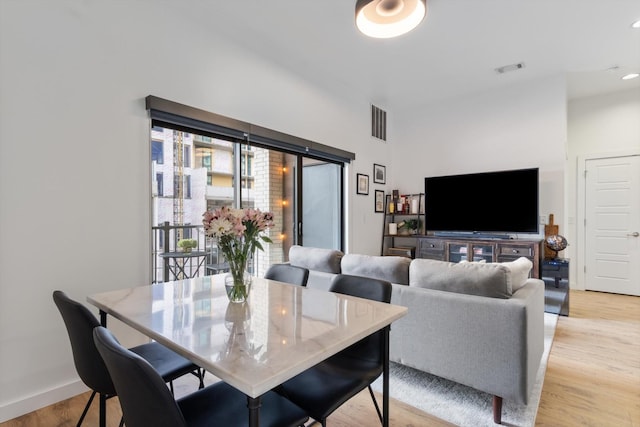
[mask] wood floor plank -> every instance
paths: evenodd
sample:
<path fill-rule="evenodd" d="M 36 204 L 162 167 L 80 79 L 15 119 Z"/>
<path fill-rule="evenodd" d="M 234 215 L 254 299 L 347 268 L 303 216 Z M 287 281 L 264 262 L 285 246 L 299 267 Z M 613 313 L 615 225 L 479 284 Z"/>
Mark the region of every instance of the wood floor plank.
<path fill-rule="evenodd" d="M 536 426 L 561 426 L 640 427 L 640 297 L 627 296 L 583 291 L 571 291 L 571 309 L 569 317 L 560 316 L 549 358 L 540 404 L 536 419 Z M 90 394 L 86 393 L 0 424 L 0 427 L 74 427 Z M 330 427 L 378 426 L 377 415 L 366 389 L 334 413 L 329 419 Z M 391 425 L 410 427 L 444 427 L 453 425 L 391 398 Z M 117 398 L 108 401 L 108 427 L 118 426 L 121 414 Z M 98 426 L 97 402 L 95 401 L 85 421 L 85 427 Z"/>
<path fill-rule="evenodd" d="M 571 291 L 570 317 L 560 317 L 551 350 L 536 421 L 536 426 L 640 426 L 640 298 L 636 297 L 585 291 Z"/>

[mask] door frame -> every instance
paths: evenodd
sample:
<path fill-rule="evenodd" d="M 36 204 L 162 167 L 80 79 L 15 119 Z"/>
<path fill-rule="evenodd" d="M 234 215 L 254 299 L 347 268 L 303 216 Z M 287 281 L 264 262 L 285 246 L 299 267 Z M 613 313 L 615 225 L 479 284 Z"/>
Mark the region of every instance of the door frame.
<path fill-rule="evenodd" d="M 577 157 L 577 174 L 576 211 L 577 215 L 575 251 L 577 260 L 575 273 L 577 278 L 577 281 L 571 281 L 572 289 L 585 290 L 586 286 L 585 270 L 586 264 L 586 229 L 585 225 L 586 215 L 586 162 L 590 160 L 595 160 L 609 158 L 638 156 L 640 153 L 640 149 L 637 150 L 625 150 L 613 152 L 594 153 L 582 155 Z"/>

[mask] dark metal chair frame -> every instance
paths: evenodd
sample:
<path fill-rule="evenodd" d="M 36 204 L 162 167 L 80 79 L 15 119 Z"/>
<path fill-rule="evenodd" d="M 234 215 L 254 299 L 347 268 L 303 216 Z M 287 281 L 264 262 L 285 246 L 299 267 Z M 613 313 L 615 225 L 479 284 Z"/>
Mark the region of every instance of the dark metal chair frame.
<path fill-rule="evenodd" d="M 95 344 L 108 369 L 118 394 L 127 427 L 213 427 L 247 427 L 249 420 L 248 397 L 230 385 L 220 381 L 181 398 L 176 401 L 152 366 L 143 358 L 121 346 L 109 331 L 103 327 L 96 327 L 93 333 Z M 303 426 L 308 419 L 305 411 L 274 392 L 268 392 L 261 397 L 260 423 L 261 427 L 272 427 Z"/>
<path fill-rule="evenodd" d="M 63 291 L 57 290 L 53 292 L 53 299 L 61 314 L 65 324 L 70 341 L 76 370 L 81 379 L 92 391 L 88 401 L 76 426 L 81 426 L 96 394 L 100 394 L 99 405 L 99 423 L 101 427 L 106 426 L 106 401 L 117 394 L 108 371 L 94 343 L 93 336 L 93 329 L 101 325 L 97 319 L 85 306 L 70 298 Z M 201 368 L 169 349 L 156 342 L 152 342 L 134 347 L 131 350 L 150 362 L 165 381 L 168 382 L 173 394 L 173 380 L 190 372 L 199 378 L 199 388 L 204 387 L 204 372 Z"/>

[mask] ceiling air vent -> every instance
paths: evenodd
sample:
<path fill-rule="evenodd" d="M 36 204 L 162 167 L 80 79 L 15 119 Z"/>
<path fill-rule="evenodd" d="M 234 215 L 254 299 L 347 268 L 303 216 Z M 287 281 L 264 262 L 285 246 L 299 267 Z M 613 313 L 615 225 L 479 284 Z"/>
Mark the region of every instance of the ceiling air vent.
<path fill-rule="evenodd" d="M 524 68 L 525 66 L 524 62 L 519 62 L 521 63 L 512 64 L 503 66 L 495 69 L 496 73 L 500 74 L 504 74 L 505 73 L 519 70 Z"/>
<path fill-rule="evenodd" d="M 387 112 L 374 105 L 371 105 L 371 135 L 376 138 L 381 140 L 386 141 L 387 117 Z"/>

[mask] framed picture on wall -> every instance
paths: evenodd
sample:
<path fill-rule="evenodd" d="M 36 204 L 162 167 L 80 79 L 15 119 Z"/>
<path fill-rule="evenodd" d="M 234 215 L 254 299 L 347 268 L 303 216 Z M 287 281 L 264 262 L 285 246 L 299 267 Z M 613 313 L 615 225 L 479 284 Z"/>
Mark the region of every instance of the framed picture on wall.
<path fill-rule="evenodd" d="M 357 174 L 357 194 L 368 195 L 369 193 L 369 176 L 364 174 Z"/>
<path fill-rule="evenodd" d="M 376 164 L 374 164 L 373 174 L 374 176 L 374 183 L 386 184 L 386 167 L 382 165 Z"/>
<path fill-rule="evenodd" d="M 385 203 L 384 202 L 384 191 L 380 190 L 375 190 L 375 213 L 380 213 L 384 212 Z"/>

